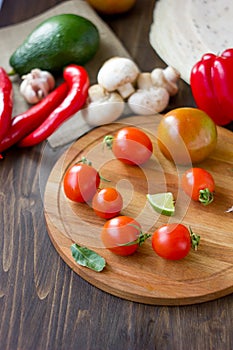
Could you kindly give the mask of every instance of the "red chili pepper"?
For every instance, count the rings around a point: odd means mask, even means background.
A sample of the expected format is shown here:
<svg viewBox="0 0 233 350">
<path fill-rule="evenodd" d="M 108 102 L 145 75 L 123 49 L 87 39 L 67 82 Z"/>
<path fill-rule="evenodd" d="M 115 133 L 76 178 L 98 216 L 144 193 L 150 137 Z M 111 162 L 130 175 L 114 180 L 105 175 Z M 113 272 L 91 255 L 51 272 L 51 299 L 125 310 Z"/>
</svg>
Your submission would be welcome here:
<svg viewBox="0 0 233 350">
<path fill-rule="evenodd" d="M 68 84 L 65 82 L 59 86 L 55 89 L 42 100 L 40 102 L 21 114 L 12 118 L 12 123 L 10 128 L 4 138 L 0 142 L 0 152 L 4 151 L 15 144 L 38 127 L 50 114 L 65 98 L 67 94 L 68 90 Z"/>
<path fill-rule="evenodd" d="M 84 104 L 87 98 L 88 94 L 88 89 L 90 84 L 88 75 L 86 71 L 83 67 L 72 64 L 68 66 L 64 69 L 63 75 L 69 86 L 68 94 L 64 100 L 49 116 L 39 127 L 26 137 L 17 144 L 21 147 L 26 147 L 35 145 L 43 141 L 47 138 L 66 120 L 79 110 Z"/>
<path fill-rule="evenodd" d="M 13 105 L 13 92 L 11 80 L 9 78 L 5 70 L 1 67 L 0 68 L 0 139 L 1 141 L 9 128 L 11 124 L 12 113 Z"/>
<path fill-rule="evenodd" d="M 191 71 L 190 82 L 192 93 L 196 104 L 198 108 L 206 112 L 214 121 L 217 125 L 225 125 L 229 123 L 233 120 L 233 49 L 227 49 L 219 56 L 209 53 L 204 54 L 199 62 L 195 64 Z"/>
</svg>

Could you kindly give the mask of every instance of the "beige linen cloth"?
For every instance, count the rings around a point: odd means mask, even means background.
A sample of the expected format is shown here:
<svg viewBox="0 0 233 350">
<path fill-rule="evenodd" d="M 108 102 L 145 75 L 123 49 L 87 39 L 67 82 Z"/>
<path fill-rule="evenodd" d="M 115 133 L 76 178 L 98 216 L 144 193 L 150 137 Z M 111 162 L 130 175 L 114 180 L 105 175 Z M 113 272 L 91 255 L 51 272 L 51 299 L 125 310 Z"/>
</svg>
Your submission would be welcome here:
<svg viewBox="0 0 233 350">
<path fill-rule="evenodd" d="M 9 58 L 15 50 L 25 39 L 30 32 L 40 23 L 51 16 L 63 13 L 73 13 L 89 19 L 97 26 L 100 34 L 100 48 L 95 56 L 85 67 L 87 70 L 92 84 L 96 82 L 97 73 L 104 61 L 113 56 L 129 57 L 128 53 L 114 34 L 90 6 L 86 1 L 78 0 L 65 2 L 29 20 L 10 26 L 0 29 L 0 50 L 1 54 L 0 61 L 0 65 L 9 72 L 11 69 L 9 65 Z M 78 112 L 73 116 L 51 135 L 48 140 L 50 144 L 54 148 L 68 143 L 74 140 L 91 129 L 91 128 L 83 119 Z M 27 110 L 29 106 L 20 94 L 19 89 L 20 80 L 18 76 L 12 77 L 14 92 L 14 102 L 13 115 L 16 115 Z"/>
</svg>

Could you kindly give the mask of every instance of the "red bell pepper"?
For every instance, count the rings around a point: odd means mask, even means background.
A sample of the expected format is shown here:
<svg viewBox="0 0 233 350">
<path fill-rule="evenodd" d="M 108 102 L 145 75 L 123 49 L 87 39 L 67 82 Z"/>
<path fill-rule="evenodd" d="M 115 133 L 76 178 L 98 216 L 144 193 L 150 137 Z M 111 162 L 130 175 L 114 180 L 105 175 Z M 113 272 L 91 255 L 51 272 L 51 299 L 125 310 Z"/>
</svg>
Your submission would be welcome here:
<svg viewBox="0 0 233 350">
<path fill-rule="evenodd" d="M 225 125 L 230 123 L 233 119 L 233 49 L 228 49 L 218 56 L 211 53 L 207 53 L 202 56 L 201 60 L 196 63 L 191 70 L 190 83 L 193 96 L 196 104 L 198 108 L 206 112 L 213 120 L 218 125 Z"/>
</svg>

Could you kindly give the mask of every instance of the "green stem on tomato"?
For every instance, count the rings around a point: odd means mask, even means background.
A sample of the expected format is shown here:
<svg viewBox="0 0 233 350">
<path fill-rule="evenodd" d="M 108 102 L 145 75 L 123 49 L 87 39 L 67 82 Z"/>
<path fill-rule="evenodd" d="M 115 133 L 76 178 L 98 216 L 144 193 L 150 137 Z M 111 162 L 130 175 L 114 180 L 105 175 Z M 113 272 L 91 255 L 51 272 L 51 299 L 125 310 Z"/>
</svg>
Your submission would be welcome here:
<svg viewBox="0 0 233 350">
<path fill-rule="evenodd" d="M 140 232 L 138 238 L 134 240 L 126 243 L 120 244 L 118 245 L 121 246 L 129 246 L 137 244 L 140 246 L 149 238 L 151 237 L 151 234 L 145 233 L 142 232 L 140 228 L 141 227 L 137 227 L 139 226 L 133 224 L 129 224 L 129 226 L 133 226 L 134 227 Z"/>
<path fill-rule="evenodd" d="M 152 235 L 147 233 L 143 234 L 142 231 L 138 237 L 137 242 L 140 247 L 147 239 L 151 237 L 151 236 Z"/>
<path fill-rule="evenodd" d="M 103 142 L 105 146 L 109 149 L 112 149 L 112 146 L 114 137 L 111 135 L 106 135 L 104 138 Z"/>
<path fill-rule="evenodd" d="M 92 162 L 85 157 L 84 156 L 76 163 L 80 164 L 79 163 L 85 164 L 91 166 L 92 166 Z"/>
<path fill-rule="evenodd" d="M 198 247 L 200 240 L 200 236 L 196 234 L 192 231 L 191 227 L 189 227 L 190 232 L 190 236 L 192 249 L 196 251 L 198 248 Z"/>
<path fill-rule="evenodd" d="M 92 162 L 85 157 L 84 156 L 76 163 L 80 164 L 79 163 L 85 164 L 91 166 L 92 166 Z M 111 182 L 111 180 L 109 180 L 103 177 L 99 174 L 101 180 L 105 182 Z"/>
<path fill-rule="evenodd" d="M 209 191 L 209 189 L 207 188 L 204 189 L 199 191 L 199 200 L 203 205 L 207 205 L 211 203 L 213 201 L 214 197 L 214 193 Z"/>
</svg>

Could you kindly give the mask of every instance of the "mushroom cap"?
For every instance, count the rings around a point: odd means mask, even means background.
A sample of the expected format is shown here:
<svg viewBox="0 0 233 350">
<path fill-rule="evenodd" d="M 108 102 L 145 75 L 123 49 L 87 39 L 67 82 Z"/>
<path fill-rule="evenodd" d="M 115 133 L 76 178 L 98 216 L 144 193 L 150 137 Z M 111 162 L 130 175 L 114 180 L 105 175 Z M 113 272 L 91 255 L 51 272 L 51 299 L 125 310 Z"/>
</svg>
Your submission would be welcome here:
<svg viewBox="0 0 233 350">
<path fill-rule="evenodd" d="M 113 122 L 120 117 L 124 110 L 125 105 L 124 101 L 120 95 L 116 92 L 108 92 L 99 85 L 95 84 L 89 88 L 89 96 L 88 101 L 84 108 L 80 112 L 82 116 L 87 123 L 92 126 L 97 126 L 107 124 Z"/>
<path fill-rule="evenodd" d="M 135 63 L 131 59 L 123 57 L 112 57 L 103 64 L 98 73 L 97 78 L 98 83 L 102 86 L 109 91 L 113 91 L 118 89 L 121 86 L 129 83 L 133 83 L 136 79 L 139 73 L 139 69 Z"/>
<path fill-rule="evenodd" d="M 170 95 L 173 96 L 178 92 L 178 87 L 177 82 L 180 77 L 180 75 L 178 71 L 172 67 L 170 66 L 169 66 L 164 69 L 159 68 L 155 68 L 151 73 L 151 77 L 153 85 L 166 88 Z"/>
<path fill-rule="evenodd" d="M 166 89 L 162 88 L 158 87 L 160 88 L 152 88 L 145 90 L 140 89 L 138 90 L 133 94 L 129 97 L 128 102 L 129 106 L 133 112 L 137 114 L 148 115 L 159 113 L 164 110 L 167 106 L 169 102 L 169 94 Z"/>
</svg>

